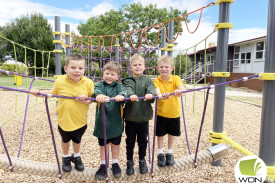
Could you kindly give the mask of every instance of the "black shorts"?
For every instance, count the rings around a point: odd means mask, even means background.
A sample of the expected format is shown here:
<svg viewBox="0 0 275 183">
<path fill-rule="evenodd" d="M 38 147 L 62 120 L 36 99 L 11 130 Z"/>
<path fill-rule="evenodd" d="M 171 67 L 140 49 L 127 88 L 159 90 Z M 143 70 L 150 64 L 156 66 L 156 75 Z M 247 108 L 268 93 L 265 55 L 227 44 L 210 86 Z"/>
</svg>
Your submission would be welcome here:
<svg viewBox="0 0 275 183">
<path fill-rule="evenodd" d="M 165 136 L 167 134 L 174 136 L 180 136 L 181 132 L 180 127 L 180 117 L 176 118 L 166 118 L 161 116 L 157 116 L 157 123 L 156 132 L 156 136 Z"/>
<path fill-rule="evenodd" d="M 121 136 L 122 138 L 121 134 L 120 136 L 109 139 L 106 139 L 106 145 L 111 142 L 112 144 L 116 145 L 120 145 L 121 141 Z M 98 143 L 100 146 L 104 146 L 104 139 L 98 138 Z"/>
<path fill-rule="evenodd" d="M 60 126 L 58 126 L 58 129 L 62 139 L 62 142 L 66 143 L 70 141 L 71 139 L 74 143 L 78 144 L 80 143 L 83 135 L 87 128 L 87 125 L 84 126 L 74 131 L 66 131 L 62 130 Z"/>
</svg>

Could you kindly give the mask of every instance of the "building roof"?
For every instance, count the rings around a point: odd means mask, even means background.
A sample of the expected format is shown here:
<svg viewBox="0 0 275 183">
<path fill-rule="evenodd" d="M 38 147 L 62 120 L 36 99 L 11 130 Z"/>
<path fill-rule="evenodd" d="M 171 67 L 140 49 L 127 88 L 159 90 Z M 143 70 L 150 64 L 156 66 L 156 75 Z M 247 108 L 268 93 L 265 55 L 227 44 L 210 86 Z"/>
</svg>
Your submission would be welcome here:
<svg viewBox="0 0 275 183">
<path fill-rule="evenodd" d="M 263 37 L 259 37 L 255 38 L 242 41 L 234 43 L 228 44 L 228 47 L 234 46 L 236 45 L 243 44 L 256 41 L 257 40 L 266 39 L 266 36 L 261 36 Z M 205 50 L 213 50 L 211 49 L 216 50 L 216 46 L 212 47 L 205 48 L 207 49 Z M 200 50 L 198 50 L 197 53 L 204 52 L 205 49 L 202 49 Z M 187 54 L 190 55 L 194 55 L 194 53 L 189 53 L 191 54 Z"/>
</svg>

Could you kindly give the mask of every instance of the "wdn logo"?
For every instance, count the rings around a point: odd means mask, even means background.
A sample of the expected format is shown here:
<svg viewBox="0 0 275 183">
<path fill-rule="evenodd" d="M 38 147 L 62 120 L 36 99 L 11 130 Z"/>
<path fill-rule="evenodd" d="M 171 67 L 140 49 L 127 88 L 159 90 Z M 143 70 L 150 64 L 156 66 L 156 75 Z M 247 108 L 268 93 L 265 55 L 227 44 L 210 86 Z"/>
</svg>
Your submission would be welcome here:
<svg viewBox="0 0 275 183">
<path fill-rule="evenodd" d="M 255 156 L 246 156 L 240 159 L 235 167 L 235 176 L 238 182 L 241 183 L 260 183 L 264 182 L 265 179 L 267 174 L 267 169 L 265 163 L 259 158 Z"/>
</svg>

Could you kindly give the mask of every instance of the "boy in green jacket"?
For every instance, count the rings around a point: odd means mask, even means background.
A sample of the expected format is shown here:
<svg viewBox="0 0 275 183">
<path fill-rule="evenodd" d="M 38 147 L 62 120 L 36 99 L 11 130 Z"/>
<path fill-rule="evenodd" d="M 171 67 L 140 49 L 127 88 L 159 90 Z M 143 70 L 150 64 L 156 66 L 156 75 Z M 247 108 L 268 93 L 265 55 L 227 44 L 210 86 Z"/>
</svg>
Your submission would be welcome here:
<svg viewBox="0 0 275 183">
<path fill-rule="evenodd" d="M 155 95 L 155 89 L 153 81 L 149 78 L 143 74 L 145 67 L 144 58 L 137 54 L 134 54 L 130 59 L 130 69 L 134 75 L 123 80 L 124 87 L 126 87 L 127 93 L 131 100 L 126 103 L 124 110 L 125 123 L 126 125 L 125 127 L 126 137 L 127 135 L 126 142 L 127 168 L 126 173 L 128 175 L 134 175 L 134 168 L 133 155 L 135 144 L 136 138 L 139 148 L 139 165 L 140 173 L 144 174 L 148 172 L 148 170 L 145 159 L 147 146 L 148 125 L 148 121 L 152 119 L 153 115 L 153 112 L 151 104 L 155 100 L 152 100 L 153 95 Z M 138 100 L 137 97 L 144 97 L 145 95 L 145 100 Z"/>
<path fill-rule="evenodd" d="M 124 104 L 123 99 L 126 97 L 127 93 L 123 85 L 117 82 L 119 80 L 122 70 L 121 66 L 115 62 L 112 61 L 107 63 L 104 67 L 103 79 L 104 81 L 100 82 L 95 85 L 94 95 L 98 104 L 96 109 L 95 126 L 93 134 L 94 136 L 98 137 L 98 141 L 100 148 L 100 156 L 101 164 L 97 172 L 96 171 L 96 176 L 99 180 L 103 180 L 106 176 L 105 165 L 104 133 L 103 125 L 102 108 L 101 103 L 104 103 L 106 99 L 113 98 L 116 100 L 105 103 L 106 135 L 106 141 L 108 151 L 109 149 L 109 143 L 111 144 L 112 160 L 112 169 L 114 177 L 119 178 L 121 175 L 121 171 L 120 167 L 118 163 L 119 153 L 120 147 L 121 137 L 124 128 L 123 123 L 123 106 Z"/>
</svg>

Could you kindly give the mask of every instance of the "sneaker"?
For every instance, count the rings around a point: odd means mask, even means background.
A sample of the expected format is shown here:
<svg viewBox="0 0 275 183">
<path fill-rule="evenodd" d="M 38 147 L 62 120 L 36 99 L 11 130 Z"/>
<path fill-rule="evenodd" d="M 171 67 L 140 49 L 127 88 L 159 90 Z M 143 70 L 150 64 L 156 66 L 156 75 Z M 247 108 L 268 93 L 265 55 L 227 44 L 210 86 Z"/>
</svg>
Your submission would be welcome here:
<svg viewBox="0 0 275 183">
<path fill-rule="evenodd" d="M 96 173 L 96 177 L 97 179 L 102 180 L 105 178 L 106 174 L 106 169 L 105 171 L 106 165 L 105 164 L 101 164 L 99 168 Z"/>
<path fill-rule="evenodd" d="M 158 166 L 160 167 L 164 167 L 165 165 L 165 157 L 163 153 L 159 154 L 158 153 L 157 159 L 158 157 Z"/>
<path fill-rule="evenodd" d="M 144 174 L 148 172 L 148 168 L 146 162 L 146 160 L 139 160 L 139 164 L 140 174 Z"/>
<path fill-rule="evenodd" d="M 175 164 L 174 158 L 172 154 L 171 153 L 167 153 L 166 156 L 166 165 L 169 166 L 173 166 L 171 165 Z"/>
<path fill-rule="evenodd" d="M 84 169 L 84 164 L 83 164 L 80 156 L 76 157 L 74 157 L 74 153 L 73 155 L 72 153 L 71 160 L 75 165 L 75 169 L 78 171 L 83 171 Z"/>
<path fill-rule="evenodd" d="M 126 174 L 129 175 L 133 175 L 134 173 L 134 164 L 133 160 L 129 160 L 127 161 L 127 165 Z"/>
<path fill-rule="evenodd" d="M 121 169 L 118 163 L 114 163 L 113 165 L 112 163 L 112 171 L 115 178 L 120 178 L 121 176 Z"/>
<path fill-rule="evenodd" d="M 65 172 L 70 172 L 72 170 L 71 161 L 71 157 L 62 157 L 62 170 Z"/>
</svg>

